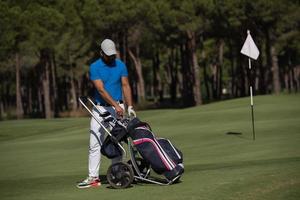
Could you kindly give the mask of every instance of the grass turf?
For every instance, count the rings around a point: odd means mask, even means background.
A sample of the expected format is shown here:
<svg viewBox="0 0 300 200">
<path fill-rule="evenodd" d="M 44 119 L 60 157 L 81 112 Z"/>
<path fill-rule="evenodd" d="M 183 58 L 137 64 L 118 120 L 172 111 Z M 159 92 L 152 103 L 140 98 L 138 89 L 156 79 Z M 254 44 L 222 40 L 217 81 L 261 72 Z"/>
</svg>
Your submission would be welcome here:
<svg viewBox="0 0 300 200">
<path fill-rule="evenodd" d="M 155 110 L 139 112 L 138 114 L 141 119 L 150 123 L 154 131 L 159 136 L 168 138 L 183 152 L 186 170 L 181 183 L 169 186 L 161 186 L 150 184 L 138 184 L 123 190 L 109 189 L 108 184 L 103 184 L 101 188 L 85 189 L 80 190 L 75 187 L 76 183 L 87 175 L 88 128 L 89 124 L 89 118 L 54 119 L 50 120 L 25 120 L 0 122 L 0 199 L 4 200 L 13 199 L 31 200 L 76 199 L 143 199 L 217 199 L 247 200 L 254 199 L 270 200 L 277 199 L 300 199 L 300 95 L 281 95 L 277 96 L 255 96 L 256 141 L 252 141 L 251 118 L 249 103 L 249 98 L 237 99 L 186 109 Z M 103 164 L 101 168 L 101 175 L 104 176 L 110 161 L 103 157 Z M 234 132 L 242 134 L 225 134 L 229 132 Z"/>
</svg>

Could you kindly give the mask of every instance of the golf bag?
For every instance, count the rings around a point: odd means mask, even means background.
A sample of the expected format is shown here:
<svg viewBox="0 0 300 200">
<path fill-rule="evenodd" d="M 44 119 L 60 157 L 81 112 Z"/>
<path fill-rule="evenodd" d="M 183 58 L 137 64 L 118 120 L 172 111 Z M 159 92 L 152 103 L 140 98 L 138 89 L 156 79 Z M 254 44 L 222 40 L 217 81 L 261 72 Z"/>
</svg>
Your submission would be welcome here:
<svg viewBox="0 0 300 200">
<path fill-rule="evenodd" d="M 104 141 L 101 147 L 101 153 L 110 159 L 118 157 L 122 155 L 122 151 L 120 147 L 118 146 L 118 142 L 125 141 L 126 141 L 127 131 L 124 127 L 117 123 L 116 123 L 111 132 L 111 136 L 107 136 Z"/>
<path fill-rule="evenodd" d="M 169 181 L 180 175 L 184 172 L 183 161 L 183 157 L 181 152 L 176 148 L 172 144 L 169 140 L 161 138 L 156 138 L 148 124 L 144 122 L 142 122 L 137 118 L 135 118 L 128 123 L 127 129 L 132 140 L 134 145 L 138 151 L 145 160 L 150 163 L 151 167 L 155 172 L 159 174 L 163 174 Z"/>
</svg>

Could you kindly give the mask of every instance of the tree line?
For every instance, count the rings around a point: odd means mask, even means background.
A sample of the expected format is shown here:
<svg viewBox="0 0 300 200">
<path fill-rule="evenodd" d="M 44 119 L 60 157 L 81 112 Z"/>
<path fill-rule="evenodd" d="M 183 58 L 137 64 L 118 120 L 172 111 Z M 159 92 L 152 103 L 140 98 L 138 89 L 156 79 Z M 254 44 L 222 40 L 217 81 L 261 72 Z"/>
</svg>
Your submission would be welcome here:
<svg viewBox="0 0 300 200">
<path fill-rule="evenodd" d="M 62 112 L 76 110 L 80 107 L 76 98 L 82 95 L 91 95 L 92 86 L 88 76 L 89 64 L 99 58 L 100 42 L 107 37 L 114 40 L 119 51 L 118 55 L 127 65 L 135 102 L 140 105 L 148 101 L 154 102 L 158 106 L 166 103 L 170 106 L 186 107 L 229 98 L 248 96 L 248 88 L 251 80 L 256 94 L 265 94 L 285 92 L 300 92 L 300 68 L 299 63 L 300 41 L 299 26 L 300 16 L 299 1 L 287 0 L 156 0 L 40 0 L 0 0 L 0 118 L 44 117 L 48 118 L 57 117 Z M 239 53 L 246 36 L 247 29 L 251 30 L 251 34 L 260 50 L 260 58 L 252 64 L 254 69 L 249 72 L 247 58 Z"/>
</svg>

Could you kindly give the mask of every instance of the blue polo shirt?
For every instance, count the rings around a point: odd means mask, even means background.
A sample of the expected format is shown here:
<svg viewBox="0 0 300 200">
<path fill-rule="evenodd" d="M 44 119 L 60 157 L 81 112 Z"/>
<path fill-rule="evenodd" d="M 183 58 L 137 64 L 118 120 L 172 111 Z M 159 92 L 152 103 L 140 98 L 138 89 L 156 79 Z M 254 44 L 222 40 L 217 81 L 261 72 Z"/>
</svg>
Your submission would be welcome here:
<svg viewBox="0 0 300 200">
<path fill-rule="evenodd" d="M 122 77 L 126 77 L 128 76 L 128 72 L 126 67 L 124 63 L 120 60 L 119 59 L 115 59 L 114 65 L 110 66 L 106 65 L 102 60 L 103 59 L 99 59 L 90 65 L 89 74 L 90 80 L 100 80 L 103 82 L 105 90 L 106 90 L 115 101 L 121 100 L 123 99 L 122 94 L 122 86 L 121 79 Z M 97 90 L 95 90 L 94 94 L 94 98 L 97 103 L 108 103 L 103 100 L 101 96 Z"/>
</svg>

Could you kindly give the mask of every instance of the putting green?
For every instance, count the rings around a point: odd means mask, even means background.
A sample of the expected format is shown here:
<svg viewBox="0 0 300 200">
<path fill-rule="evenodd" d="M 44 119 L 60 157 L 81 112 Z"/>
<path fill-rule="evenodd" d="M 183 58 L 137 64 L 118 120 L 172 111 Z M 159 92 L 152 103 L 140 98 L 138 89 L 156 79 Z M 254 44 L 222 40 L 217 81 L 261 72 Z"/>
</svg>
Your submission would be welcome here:
<svg viewBox="0 0 300 200">
<path fill-rule="evenodd" d="M 75 187 L 77 181 L 84 178 L 87 174 L 88 131 L 89 118 L 76 118 L 45 120 L 40 119 L 32 120 L 6 121 L 0 122 L 0 200 L 17 199 L 23 200 L 84 199 L 120 199 L 124 200 L 141 199 L 171 199 L 217 199 L 247 200 L 254 199 L 268 200 L 281 199 L 300 199 L 300 95 L 271 96 L 256 96 L 254 100 L 255 104 L 256 140 L 252 141 L 251 116 L 249 104 L 249 98 L 230 100 L 187 109 L 154 110 L 138 112 L 138 116 L 143 120 L 149 122 L 158 136 L 168 138 L 183 152 L 186 170 L 181 183 L 169 186 L 161 186 L 150 184 L 138 184 L 123 190 L 110 189 L 106 183 L 98 188 L 80 190 Z M 104 157 L 100 175 L 104 176 L 110 161 Z M 240 134 L 226 134 L 230 132 Z"/>
</svg>

